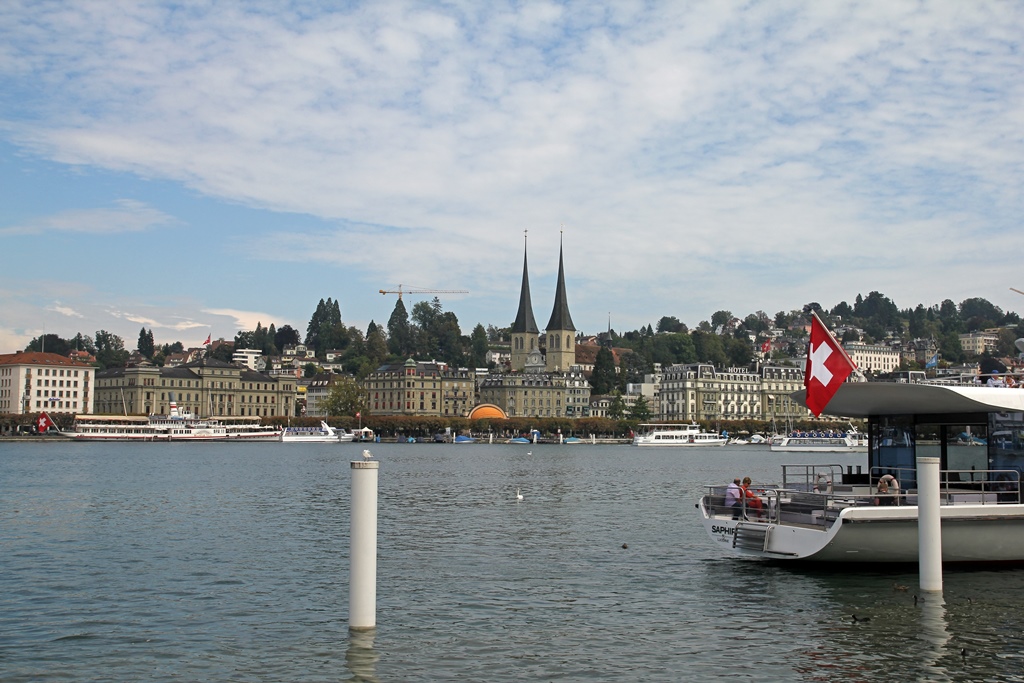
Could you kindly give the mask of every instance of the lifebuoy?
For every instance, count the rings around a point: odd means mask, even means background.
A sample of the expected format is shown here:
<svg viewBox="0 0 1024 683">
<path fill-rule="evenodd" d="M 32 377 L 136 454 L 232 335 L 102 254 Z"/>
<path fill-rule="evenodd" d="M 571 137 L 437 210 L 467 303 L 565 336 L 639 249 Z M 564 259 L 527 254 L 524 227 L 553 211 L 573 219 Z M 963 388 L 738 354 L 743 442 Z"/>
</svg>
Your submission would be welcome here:
<svg viewBox="0 0 1024 683">
<path fill-rule="evenodd" d="M 889 489 L 895 489 L 897 492 L 900 488 L 898 480 L 894 476 L 890 474 L 885 474 L 880 477 L 878 481 L 881 482 L 885 482 Z"/>
<path fill-rule="evenodd" d="M 814 490 L 816 492 L 829 494 L 833 493 L 833 485 L 831 480 L 824 474 L 818 474 Z"/>
</svg>

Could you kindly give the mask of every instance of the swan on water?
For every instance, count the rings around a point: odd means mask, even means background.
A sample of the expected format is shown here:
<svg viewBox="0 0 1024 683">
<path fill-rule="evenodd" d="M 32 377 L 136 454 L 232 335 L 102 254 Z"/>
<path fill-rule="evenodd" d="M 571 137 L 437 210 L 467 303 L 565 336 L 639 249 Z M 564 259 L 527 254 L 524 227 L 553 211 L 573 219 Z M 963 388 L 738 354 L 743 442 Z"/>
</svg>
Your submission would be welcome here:
<svg viewBox="0 0 1024 683">
<path fill-rule="evenodd" d="M 521 493 L 519 488 L 517 488 L 516 495 L 517 500 L 521 501 L 522 499 L 523 501 L 523 496 Z"/>
</svg>

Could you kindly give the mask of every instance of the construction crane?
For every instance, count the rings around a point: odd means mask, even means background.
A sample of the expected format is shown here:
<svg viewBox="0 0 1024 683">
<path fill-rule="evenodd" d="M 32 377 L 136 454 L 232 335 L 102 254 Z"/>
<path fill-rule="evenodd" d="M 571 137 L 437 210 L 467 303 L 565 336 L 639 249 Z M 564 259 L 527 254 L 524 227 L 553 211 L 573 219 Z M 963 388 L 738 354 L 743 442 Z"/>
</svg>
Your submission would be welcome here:
<svg viewBox="0 0 1024 683">
<path fill-rule="evenodd" d="M 411 294 L 469 294 L 468 290 L 463 290 L 459 289 L 453 290 L 431 289 L 418 289 L 408 288 L 403 290 L 403 285 L 400 284 L 396 290 L 388 290 L 382 289 L 378 291 L 383 295 L 392 294 L 397 294 L 400 301 L 404 293 Z"/>
</svg>

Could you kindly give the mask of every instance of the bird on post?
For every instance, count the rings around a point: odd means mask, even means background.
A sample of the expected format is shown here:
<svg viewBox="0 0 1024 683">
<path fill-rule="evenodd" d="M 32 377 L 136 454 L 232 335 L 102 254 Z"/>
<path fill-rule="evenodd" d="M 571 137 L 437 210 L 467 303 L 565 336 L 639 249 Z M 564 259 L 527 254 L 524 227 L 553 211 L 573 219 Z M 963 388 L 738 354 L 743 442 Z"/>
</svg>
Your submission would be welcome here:
<svg viewBox="0 0 1024 683">
<path fill-rule="evenodd" d="M 362 456 L 364 460 L 368 460 L 372 458 L 372 454 L 368 449 L 364 449 L 362 452 Z"/>
</svg>

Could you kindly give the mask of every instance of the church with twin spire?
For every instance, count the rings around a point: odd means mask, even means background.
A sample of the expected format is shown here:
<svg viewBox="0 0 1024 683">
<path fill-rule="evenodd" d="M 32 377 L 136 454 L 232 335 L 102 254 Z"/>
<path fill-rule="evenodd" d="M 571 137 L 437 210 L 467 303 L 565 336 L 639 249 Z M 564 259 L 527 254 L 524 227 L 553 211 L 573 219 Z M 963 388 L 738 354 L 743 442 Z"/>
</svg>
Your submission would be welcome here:
<svg viewBox="0 0 1024 683">
<path fill-rule="evenodd" d="M 560 243 L 558 274 L 553 308 L 547 325 L 542 334 L 533 313 L 528 268 L 528 257 L 524 238 L 524 256 L 522 282 L 517 315 L 511 329 L 511 373 L 491 375 L 481 384 L 481 400 L 500 406 L 508 416 L 567 417 L 582 417 L 589 413 L 590 386 L 575 359 L 576 330 L 569 310 L 565 282 L 563 250 Z"/>
</svg>

